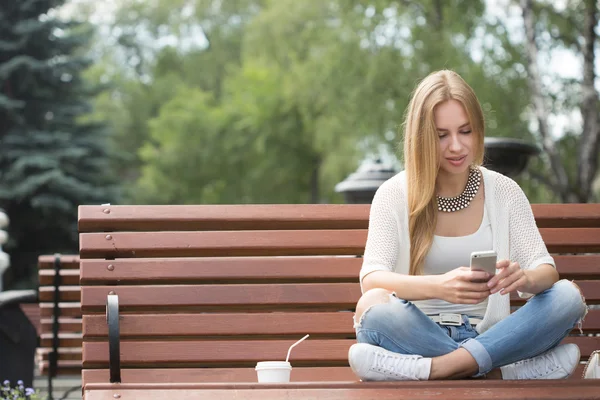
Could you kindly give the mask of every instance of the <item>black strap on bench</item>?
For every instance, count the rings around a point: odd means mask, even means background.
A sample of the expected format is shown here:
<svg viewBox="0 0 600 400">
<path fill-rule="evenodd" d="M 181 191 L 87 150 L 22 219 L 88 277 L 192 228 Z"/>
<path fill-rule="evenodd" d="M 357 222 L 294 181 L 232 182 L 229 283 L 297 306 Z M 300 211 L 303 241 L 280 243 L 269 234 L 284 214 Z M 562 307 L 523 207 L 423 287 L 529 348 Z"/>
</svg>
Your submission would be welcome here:
<svg viewBox="0 0 600 400">
<path fill-rule="evenodd" d="M 119 315 L 119 304 L 118 295 L 114 294 L 109 294 L 107 297 L 106 316 L 108 327 L 109 351 L 109 358 L 110 380 L 111 383 L 121 383 L 120 358 L 120 338 Z"/>
<path fill-rule="evenodd" d="M 59 308 L 61 277 L 60 273 L 61 265 L 61 258 L 60 254 L 55 254 L 54 263 L 54 275 L 53 284 L 54 288 L 53 297 L 53 305 L 52 338 L 52 350 L 49 355 L 48 391 L 48 399 L 53 400 L 53 378 L 57 376 L 58 362 L 59 334 L 59 328 L 60 306 Z"/>
</svg>

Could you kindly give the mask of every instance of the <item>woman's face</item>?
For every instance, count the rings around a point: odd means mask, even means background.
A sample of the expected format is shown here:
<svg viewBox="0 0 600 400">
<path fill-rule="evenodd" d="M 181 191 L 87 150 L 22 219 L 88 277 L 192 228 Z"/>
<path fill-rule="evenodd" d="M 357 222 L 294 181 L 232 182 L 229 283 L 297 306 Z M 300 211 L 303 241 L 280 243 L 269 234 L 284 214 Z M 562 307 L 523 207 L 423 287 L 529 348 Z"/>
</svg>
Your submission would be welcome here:
<svg viewBox="0 0 600 400">
<path fill-rule="evenodd" d="M 448 101 L 438 104 L 434 110 L 434 121 L 437 131 L 439 139 L 440 170 L 450 174 L 459 174 L 464 173 L 474 161 L 476 141 L 471 129 L 470 123 L 464 108 L 460 102 L 456 100 L 448 100 Z"/>
</svg>

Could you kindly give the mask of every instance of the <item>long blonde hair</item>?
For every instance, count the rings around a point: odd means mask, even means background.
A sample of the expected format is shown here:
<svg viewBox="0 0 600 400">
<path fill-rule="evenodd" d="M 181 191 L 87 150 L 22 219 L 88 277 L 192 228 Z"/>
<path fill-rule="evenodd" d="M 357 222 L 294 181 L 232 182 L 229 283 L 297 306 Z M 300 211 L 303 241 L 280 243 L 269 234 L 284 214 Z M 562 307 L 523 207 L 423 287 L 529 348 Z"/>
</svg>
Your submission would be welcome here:
<svg viewBox="0 0 600 400">
<path fill-rule="evenodd" d="M 437 220 L 437 209 L 435 197 L 435 188 L 439 167 L 439 140 L 434 120 L 434 109 L 439 104 L 452 99 L 459 101 L 463 106 L 469 119 L 472 131 L 476 139 L 474 164 L 479 165 L 483 162 L 484 144 L 484 118 L 480 104 L 473 90 L 457 73 L 447 70 L 442 70 L 430 74 L 418 84 L 408 106 L 404 126 L 404 162 L 408 186 L 408 203 L 410 250 L 410 275 L 422 275 L 424 260 L 431 247 Z"/>
</svg>

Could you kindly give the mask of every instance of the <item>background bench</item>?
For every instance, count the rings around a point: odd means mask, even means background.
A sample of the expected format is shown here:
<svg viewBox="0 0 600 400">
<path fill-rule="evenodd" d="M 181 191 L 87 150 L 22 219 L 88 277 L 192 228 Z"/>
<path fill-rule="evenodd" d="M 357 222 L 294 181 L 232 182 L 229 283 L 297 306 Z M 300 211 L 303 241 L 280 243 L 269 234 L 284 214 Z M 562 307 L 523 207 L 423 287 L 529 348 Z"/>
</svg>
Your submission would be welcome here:
<svg viewBox="0 0 600 400">
<path fill-rule="evenodd" d="M 230 388 L 246 388 L 257 397 L 255 365 L 257 361 L 285 359 L 288 346 L 308 332 L 312 336 L 292 351 L 292 386 L 285 392 L 261 394 L 261 400 L 283 394 L 299 399 L 315 390 L 331 394 L 332 398 L 346 398 L 349 393 L 392 395 L 398 399 L 398 387 L 409 389 L 408 383 L 359 384 L 348 366 L 347 350 L 356 341 L 352 324 L 353 309 L 360 295 L 358 277 L 367 231 L 369 207 L 364 205 L 246 205 L 239 206 L 83 206 L 79 208 L 81 275 L 81 304 L 83 316 L 83 386 L 87 399 L 113 398 L 115 387 L 109 384 L 109 349 L 105 310 L 108 293 L 117 294 L 120 302 L 120 356 L 122 384 L 118 385 L 122 399 L 143 395 L 158 398 L 204 395 L 213 398 L 234 398 Z M 562 278 L 575 279 L 585 294 L 588 304 L 600 304 L 600 212 L 600 204 L 590 205 L 534 205 L 534 211 L 544 239 L 552 253 L 565 253 L 555 257 Z M 572 388 L 577 387 L 577 399 L 600 391 L 600 383 L 579 381 L 581 366 L 570 383 L 561 380 L 561 389 L 552 389 L 547 382 L 507 382 L 496 395 L 520 390 L 519 395 L 574 394 Z M 591 310 L 583 325 L 585 336 L 576 331 L 565 341 L 578 343 L 585 361 L 593 349 L 600 349 L 600 316 L 600 310 Z M 416 382 L 418 390 L 445 388 L 462 397 L 472 398 L 471 381 L 447 382 Z M 523 301 L 513 296 L 513 306 Z"/>
<path fill-rule="evenodd" d="M 77 374 L 81 373 L 82 341 L 82 324 L 80 302 L 79 269 L 79 255 L 59 255 L 59 270 L 60 280 L 59 284 L 58 323 L 58 349 L 57 374 Z M 39 325 L 40 345 L 37 350 L 37 363 L 41 374 L 49 374 L 49 356 L 53 348 L 53 324 L 55 312 L 54 306 L 55 282 L 55 255 L 43 255 L 38 258 L 39 284 Z"/>
</svg>

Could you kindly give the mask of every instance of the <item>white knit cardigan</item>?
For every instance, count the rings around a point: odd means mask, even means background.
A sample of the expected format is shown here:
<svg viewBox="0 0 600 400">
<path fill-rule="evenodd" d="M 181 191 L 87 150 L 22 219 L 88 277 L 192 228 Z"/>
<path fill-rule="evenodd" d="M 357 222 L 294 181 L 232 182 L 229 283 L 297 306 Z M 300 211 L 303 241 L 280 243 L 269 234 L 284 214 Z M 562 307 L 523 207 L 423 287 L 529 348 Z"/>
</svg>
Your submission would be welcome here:
<svg viewBox="0 0 600 400">
<path fill-rule="evenodd" d="M 549 264 L 555 267 L 554 260 L 549 254 L 537 227 L 527 198 L 517 183 L 502 174 L 480 167 L 483 178 L 485 199 L 484 203 L 490 219 L 493 238 L 493 249 L 498 253 L 498 260 L 507 259 L 518 262 L 522 269 L 533 269 L 542 264 Z M 372 272 L 381 270 L 409 274 L 410 244 L 408 229 L 408 216 L 406 175 L 403 171 L 383 183 L 376 192 L 370 211 L 368 236 L 360 276 L 361 288 L 363 278 Z M 509 295 L 502 295 L 498 292 L 489 297 L 487 309 L 482 322 L 475 327 L 478 333 L 482 333 L 510 314 L 510 302 Z M 528 298 L 532 294 L 518 293 L 521 297 Z"/>
</svg>

